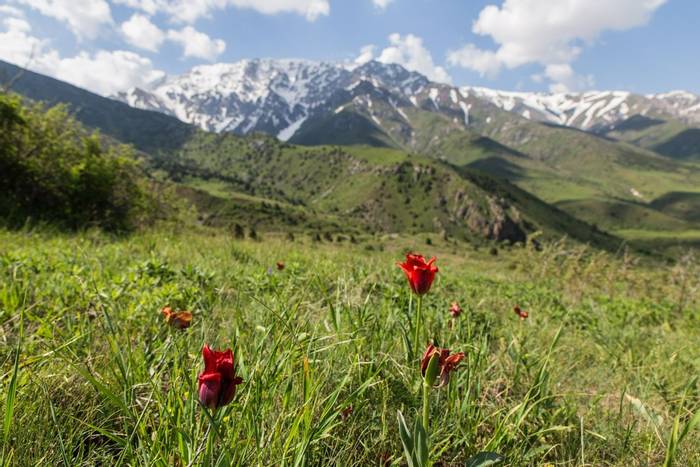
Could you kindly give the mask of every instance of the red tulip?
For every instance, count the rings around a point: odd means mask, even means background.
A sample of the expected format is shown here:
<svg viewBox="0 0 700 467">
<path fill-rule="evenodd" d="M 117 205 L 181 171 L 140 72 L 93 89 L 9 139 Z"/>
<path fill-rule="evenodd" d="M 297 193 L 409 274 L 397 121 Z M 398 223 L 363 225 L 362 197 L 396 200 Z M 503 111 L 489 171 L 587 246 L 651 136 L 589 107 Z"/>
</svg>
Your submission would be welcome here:
<svg viewBox="0 0 700 467">
<path fill-rule="evenodd" d="M 522 320 L 526 319 L 529 315 L 527 311 L 522 310 L 519 306 L 516 305 L 513 310 L 520 318 Z"/>
<path fill-rule="evenodd" d="M 434 355 L 438 355 L 439 359 L 439 373 L 440 381 L 437 387 L 441 387 L 449 383 L 449 377 L 451 372 L 455 370 L 458 364 L 465 358 L 465 354 L 462 351 L 451 355 L 449 349 L 442 349 L 429 344 L 425 351 L 421 360 L 421 372 L 424 377 L 426 370 L 431 359 Z"/>
<path fill-rule="evenodd" d="M 192 315 L 190 312 L 186 311 L 173 312 L 171 307 L 165 306 L 161 311 L 164 317 L 166 322 L 173 327 L 180 330 L 188 328 L 190 326 L 192 319 Z"/>
<path fill-rule="evenodd" d="M 410 287 L 416 294 L 421 295 L 427 293 L 430 289 L 438 269 L 434 264 L 436 257 L 431 258 L 427 263 L 422 255 L 408 253 L 406 256 L 406 261 L 403 263 L 397 263 L 403 270 L 408 280 Z"/>
<path fill-rule="evenodd" d="M 205 369 L 199 376 L 199 399 L 202 404 L 212 410 L 226 405 L 232 401 L 235 394 L 236 386 L 244 381 L 235 375 L 235 366 L 233 360 L 233 353 L 231 349 L 223 351 L 212 350 L 205 344 L 202 350 L 205 365 Z"/>
<path fill-rule="evenodd" d="M 449 311 L 453 318 L 455 318 L 459 316 L 462 312 L 462 310 L 458 303 L 454 302 L 453 302 L 450 307 Z"/>
</svg>

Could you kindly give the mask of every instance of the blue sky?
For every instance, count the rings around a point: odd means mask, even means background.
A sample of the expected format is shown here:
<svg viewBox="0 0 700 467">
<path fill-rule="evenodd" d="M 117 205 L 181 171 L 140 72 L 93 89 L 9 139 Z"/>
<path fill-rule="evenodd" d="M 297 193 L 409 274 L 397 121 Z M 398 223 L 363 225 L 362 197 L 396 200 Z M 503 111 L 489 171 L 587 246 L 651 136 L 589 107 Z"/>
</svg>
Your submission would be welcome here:
<svg viewBox="0 0 700 467">
<path fill-rule="evenodd" d="M 623 89 L 646 94 L 683 88 L 700 94 L 700 63 L 698 57 L 700 1 L 689 0 L 0 0 L 0 58 L 49 74 L 106 95 L 134 85 L 143 85 L 165 74 L 179 74 L 196 65 L 257 57 L 294 58 L 354 62 L 371 58 L 398 63 L 421 72 L 438 81 L 513 90 L 578 91 L 589 89 Z"/>
</svg>

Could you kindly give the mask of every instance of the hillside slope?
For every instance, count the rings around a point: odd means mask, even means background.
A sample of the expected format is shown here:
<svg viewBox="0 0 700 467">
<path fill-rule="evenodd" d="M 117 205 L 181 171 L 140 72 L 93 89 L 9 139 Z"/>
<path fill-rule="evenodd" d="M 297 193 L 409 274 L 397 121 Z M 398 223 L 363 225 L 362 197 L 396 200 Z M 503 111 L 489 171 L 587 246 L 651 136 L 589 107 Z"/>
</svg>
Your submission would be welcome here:
<svg viewBox="0 0 700 467">
<path fill-rule="evenodd" d="M 602 233 L 531 196 L 527 197 L 507 182 L 496 182 L 485 176 L 471 175 L 469 168 L 458 169 L 449 163 L 388 148 L 356 147 L 302 147 L 285 144 L 272 137 L 261 135 L 242 137 L 227 133 L 208 133 L 163 114 L 135 109 L 41 75 L 27 72 L 16 81 L 14 89 L 33 99 L 67 103 L 83 123 L 146 152 L 153 167 L 177 181 L 212 180 L 224 185 L 231 199 L 243 194 L 274 202 L 278 206 L 299 206 L 313 216 L 320 213 L 345 219 L 347 224 L 370 231 L 393 232 L 438 232 L 462 238 L 485 238 L 499 240 L 523 241 L 530 232 L 541 230 L 552 237 L 564 235 L 607 248 L 614 248 L 619 241 Z M 219 202 L 207 201 L 221 212 L 222 206 Z M 376 138 L 385 138 L 380 131 Z"/>
<path fill-rule="evenodd" d="M 580 130 L 532 121 L 501 109 L 469 93 L 461 94 L 449 86 L 432 84 L 414 94 L 409 101 L 365 81 L 339 94 L 324 107 L 319 107 L 314 117 L 306 120 L 290 141 L 303 144 L 321 142 L 328 144 L 346 137 L 345 127 L 339 119 L 348 119 L 348 114 L 372 123 L 372 133 L 363 138 L 357 131 L 353 132 L 353 142 L 373 144 L 373 135 L 379 132 L 396 147 L 430 156 L 457 165 L 469 165 L 507 179 L 549 202 L 554 202 L 571 199 L 618 198 L 631 201 L 650 200 L 672 190 L 694 191 L 700 188 L 700 172 L 697 168 L 680 163 L 628 144 L 615 142 Z"/>
<path fill-rule="evenodd" d="M 131 144 L 138 149 L 147 152 L 167 151 L 182 146 L 197 130 L 193 126 L 158 112 L 133 108 L 126 104 L 112 99 L 106 98 L 53 78 L 26 70 L 6 62 L 0 61 L 0 78 L 12 83 L 10 90 L 33 100 L 47 103 L 48 105 L 67 104 L 75 118 L 88 128 L 98 129 L 103 133 L 125 143 Z"/>
</svg>

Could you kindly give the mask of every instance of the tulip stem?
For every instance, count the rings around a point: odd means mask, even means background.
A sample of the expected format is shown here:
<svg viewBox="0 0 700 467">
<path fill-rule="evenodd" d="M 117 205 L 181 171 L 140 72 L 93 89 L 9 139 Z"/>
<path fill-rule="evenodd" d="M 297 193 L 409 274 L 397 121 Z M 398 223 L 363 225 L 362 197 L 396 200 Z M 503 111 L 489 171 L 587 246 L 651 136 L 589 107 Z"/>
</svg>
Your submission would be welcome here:
<svg viewBox="0 0 700 467">
<path fill-rule="evenodd" d="M 422 415 L 423 427 L 427 434 L 428 433 L 429 427 L 429 405 L 430 407 L 429 398 L 431 389 L 425 382 L 422 384 L 423 388 L 423 400 Z"/>
<path fill-rule="evenodd" d="M 421 351 L 420 348 L 420 339 L 422 320 L 422 296 L 418 294 L 417 301 L 417 307 L 415 319 L 415 330 L 414 343 L 415 353 L 418 357 Z"/>
</svg>

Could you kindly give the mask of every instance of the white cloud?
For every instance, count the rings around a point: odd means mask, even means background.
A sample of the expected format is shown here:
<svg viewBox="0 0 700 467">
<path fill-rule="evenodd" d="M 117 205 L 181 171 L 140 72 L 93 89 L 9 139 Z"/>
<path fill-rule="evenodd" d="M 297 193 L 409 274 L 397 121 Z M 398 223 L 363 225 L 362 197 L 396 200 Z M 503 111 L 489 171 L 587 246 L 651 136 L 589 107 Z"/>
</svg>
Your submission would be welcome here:
<svg viewBox="0 0 700 467">
<path fill-rule="evenodd" d="M 444 68 L 434 64 L 430 51 L 424 46 L 421 38 L 412 34 L 402 36 L 397 33 L 389 35 L 389 41 L 391 45 L 383 49 L 377 59 L 379 61 L 385 63 L 396 63 L 401 65 L 410 70 L 413 70 L 423 74 L 430 79 L 434 81 L 447 83 L 451 83 L 451 78 Z M 368 51 L 364 47 L 363 52 Z"/>
<path fill-rule="evenodd" d="M 7 17 L 2 22 L 5 31 L 0 33 L 0 59 L 23 66 L 27 65 L 32 58 L 38 56 L 42 56 L 46 54 L 46 42 L 30 35 L 31 27 L 24 19 L 13 17 Z"/>
<path fill-rule="evenodd" d="M 166 39 L 183 46 L 183 57 L 195 57 L 210 60 L 216 59 L 226 48 L 226 44 L 223 40 L 210 38 L 207 34 L 198 31 L 191 26 L 187 26 L 179 30 L 169 30 L 165 32 L 160 29 L 146 16 L 136 13 L 127 21 L 123 23 L 120 28 L 125 40 L 132 45 L 155 53 Z"/>
<path fill-rule="evenodd" d="M 30 7 L 45 15 L 66 23 L 72 32 L 79 38 L 95 38 L 100 32 L 103 25 L 111 25 L 113 22 L 109 4 L 104 0 L 15 0 L 19 3 Z"/>
<path fill-rule="evenodd" d="M 128 43 L 136 47 L 155 52 L 159 49 L 165 38 L 165 33 L 162 31 L 145 16 L 140 14 L 133 14 L 130 19 L 121 24 L 120 28 L 123 36 Z"/>
<path fill-rule="evenodd" d="M 10 17 L 24 18 L 24 12 L 21 10 L 15 7 L 8 5 L 0 5 L 0 14 Z"/>
<path fill-rule="evenodd" d="M 549 87 L 551 92 L 567 92 L 590 88 L 594 85 L 594 80 L 592 75 L 583 76 L 576 73 L 569 64 L 549 64 L 545 67 L 544 76 L 553 82 Z"/>
<path fill-rule="evenodd" d="M 82 52 L 75 57 L 58 60 L 57 67 L 53 73 L 56 78 L 61 79 L 103 95 L 110 95 L 134 86 L 145 86 L 154 81 L 160 79 L 165 75 L 162 71 L 154 69 L 150 60 L 132 52 L 119 50 L 115 51 L 106 51 L 102 50 L 93 55 Z"/>
<path fill-rule="evenodd" d="M 583 47 L 595 41 L 604 30 L 624 30 L 646 24 L 654 12 L 668 0 L 568 0 L 564 1 L 536 0 L 505 0 L 501 6 L 489 5 L 482 9 L 472 28 L 473 33 L 490 37 L 499 46 L 495 51 L 481 50 L 471 43 L 447 55 L 451 64 L 466 67 L 487 75 L 493 75 L 504 67 L 510 69 L 530 63 L 559 66 L 572 63 L 581 52 Z M 576 77 L 570 67 L 571 74 L 563 73 L 564 68 L 554 68 L 544 74 L 551 80 L 555 75 L 564 79 L 557 83 L 567 87 L 574 84 L 583 85 L 590 79 Z"/>
<path fill-rule="evenodd" d="M 226 44 L 223 40 L 217 39 L 212 39 L 206 34 L 198 31 L 189 25 L 179 30 L 170 30 L 167 35 L 168 39 L 181 44 L 183 48 L 184 57 L 196 57 L 208 60 L 213 60 L 219 55 L 225 51 Z"/>
<path fill-rule="evenodd" d="M 103 95 L 109 95 L 134 86 L 144 86 L 164 76 L 163 72 L 154 68 L 150 60 L 132 52 L 124 51 L 99 51 L 94 54 L 82 52 L 73 57 L 61 57 L 57 51 L 49 47 L 48 41 L 31 36 L 31 27 L 27 22 L 19 18 L 7 18 L 1 22 L 5 30 L 0 33 L 0 59 L 8 61 L 54 77 Z"/>
<path fill-rule="evenodd" d="M 164 8 L 164 4 L 169 3 L 162 0 L 112 0 L 114 4 L 119 4 L 127 6 L 131 8 L 140 10 L 152 16 Z"/>
<path fill-rule="evenodd" d="M 393 2 L 393 0 L 372 0 L 373 4 L 378 8 L 382 10 L 386 9 L 389 4 Z"/>
<path fill-rule="evenodd" d="M 475 70 L 483 76 L 495 77 L 500 72 L 502 65 L 496 54 L 492 51 L 478 49 L 474 44 L 468 44 L 458 50 L 449 52 L 447 58 L 448 63 L 452 66 L 459 66 Z"/>
<path fill-rule="evenodd" d="M 374 45 L 366 45 L 361 48 L 360 53 L 356 59 L 355 57 L 354 63 L 357 65 L 361 65 L 366 63 L 370 61 L 374 58 L 374 51 L 377 47 Z"/>
<path fill-rule="evenodd" d="M 293 13 L 303 15 L 308 21 L 314 21 L 321 16 L 327 16 L 330 12 L 329 0 L 113 0 L 117 3 L 139 9 L 151 15 L 161 12 L 167 15 L 176 22 L 193 23 L 201 17 L 210 17 L 212 12 L 230 7 L 246 8 L 253 9 L 264 14 Z"/>
</svg>

